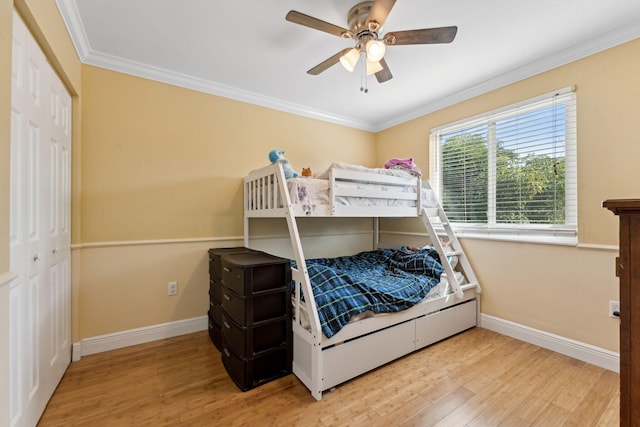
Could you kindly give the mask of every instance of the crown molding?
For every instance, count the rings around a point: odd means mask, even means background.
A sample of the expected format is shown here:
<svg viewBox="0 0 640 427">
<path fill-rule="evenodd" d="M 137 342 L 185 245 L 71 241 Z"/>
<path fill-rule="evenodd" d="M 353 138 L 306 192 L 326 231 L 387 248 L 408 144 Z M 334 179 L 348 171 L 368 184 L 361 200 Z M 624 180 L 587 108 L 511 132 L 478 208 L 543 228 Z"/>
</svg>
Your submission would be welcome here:
<svg viewBox="0 0 640 427">
<path fill-rule="evenodd" d="M 345 126 L 373 132 L 374 127 L 371 123 L 310 108 L 306 106 L 262 95 L 234 87 L 179 73 L 139 62 L 97 52 L 92 51 L 81 60 L 86 64 L 156 81 L 176 86 L 214 95 L 293 114 L 334 123 Z"/>
<path fill-rule="evenodd" d="M 78 11 L 75 0 L 55 0 L 64 23 L 68 31 L 76 50 L 82 62 L 91 53 L 91 47 Z"/>
<path fill-rule="evenodd" d="M 152 66 L 138 62 L 96 52 L 91 47 L 77 9 L 75 0 L 55 0 L 80 58 L 83 63 L 168 84 L 293 114 L 372 132 L 378 132 L 514 83 L 635 39 L 640 37 L 640 23 L 630 25 L 591 39 L 553 55 L 450 95 L 403 114 L 397 115 L 382 123 L 373 123 L 310 108 L 307 106 L 261 95 L 253 92 Z"/>
<path fill-rule="evenodd" d="M 310 108 L 306 106 L 269 97 L 241 89 L 217 83 L 137 62 L 97 52 L 92 49 L 85 31 L 75 0 L 56 0 L 56 4 L 82 63 L 95 66 L 189 89 L 294 114 L 372 132 L 374 127 L 371 123 Z"/>
<path fill-rule="evenodd" d="M 444 97 L 437 101 L 429 103 L 418 109 L 413 109 L 405 114 L 399 115 L 385 122 L 381 123 L 373 131 L 378 132 L 434 112 L 489 92 L 584 58 L 605 50 L 636 39 L 640 37 L 640 23 L 621 28 L 614 32 L 610 32 L 603 36 L 591 39 L 553 55 L 499 76 L 451 95 Z"/>
</svg>

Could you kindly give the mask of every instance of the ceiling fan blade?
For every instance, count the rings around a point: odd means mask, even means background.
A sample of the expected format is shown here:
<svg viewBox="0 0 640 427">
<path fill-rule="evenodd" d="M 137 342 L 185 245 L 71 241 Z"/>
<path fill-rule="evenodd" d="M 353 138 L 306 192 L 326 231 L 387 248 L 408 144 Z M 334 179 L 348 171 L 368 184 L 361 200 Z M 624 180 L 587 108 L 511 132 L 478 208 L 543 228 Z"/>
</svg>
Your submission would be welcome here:
<svg viewBox="0 0 640 427">
<path fill-rule="evenodd" d="M 349 30 L 296 11 L 290 10 L 286 16 L 286 20 L 291 22 L 328 33 L 339 37 L 348 38 L 353 37 L 353 33 Z"/>
<path fill-rule="evenodd" d="M 390 71 L 386 62 L 383 57 L 379 62 L 383 69 L 375 74 L 376 78 L 379 83 L 383 83 L 391 79 L 392 79 L 393 75 Z"/>
<path fill-rule="evenodd" d="M 351 48 L 346 48 L 341 51 L 330 57 L 314 67 L 308 70 L 307 73 L 313 75 L 317 75 L 339 62 L 341 57 L 351 50 Z"/>
<path fill-rule="evenodd" d="M 390 45 L 430 44 L 449 43 L 453 41 L 457 32 L 457 26 L 453 26 L 449 27 L 423 29 L 391 32 L 384 35 L 385 44 Z"/>
<path fill-rule="evenodd" d="M 391 10 L 396 2 L 396 0 L 374 0 L 368 15 L 367 20 L 367 26 L 370 31 L 376 31 L 383 26 Z"/>
</svg>

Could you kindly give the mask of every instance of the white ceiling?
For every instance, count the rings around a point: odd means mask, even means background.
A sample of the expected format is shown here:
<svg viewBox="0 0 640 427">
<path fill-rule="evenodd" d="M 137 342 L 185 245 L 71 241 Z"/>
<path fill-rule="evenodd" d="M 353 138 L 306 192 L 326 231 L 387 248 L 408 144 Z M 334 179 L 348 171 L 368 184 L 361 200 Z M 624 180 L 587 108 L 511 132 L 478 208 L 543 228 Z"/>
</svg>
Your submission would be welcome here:
<svg viewBox="0 0 640 427">
<path fill-rule="evenodd" d="M 394 46 L 388 48 L 385 58 L 394 78 L 380 85 L 373 75 L 367 79 L 368 93 L 361 92 L 361 63 L 352 74 L 337 64 L 318 76 L 307 75 L 305 71 L 355 42 L 285 21 L 285 15 L 292 9 L 346 28 L 347 12 L 358 0 L 327 0 L 317 1 L 271 0 L 56 0 L 82 61 L 86 63 L 264 106 L 371 131 L 377 131 L 630 40 L 640 37 L 640 0 L 540 0 L 532 1 L 496 0 L 397 0 L 381 32 L 458 25 L 457 37 L 451 44 Z"/>
</svg>

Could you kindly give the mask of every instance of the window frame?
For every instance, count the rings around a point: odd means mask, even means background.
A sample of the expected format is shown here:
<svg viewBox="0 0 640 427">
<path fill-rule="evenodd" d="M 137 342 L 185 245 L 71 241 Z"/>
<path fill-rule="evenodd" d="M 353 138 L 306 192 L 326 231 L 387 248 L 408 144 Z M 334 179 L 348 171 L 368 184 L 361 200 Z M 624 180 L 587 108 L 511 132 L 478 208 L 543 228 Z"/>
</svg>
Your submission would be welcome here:
<svg viewBox="0 0 640 427">
<path fill-rule="evenodd" d="M 577 135 L 576 114 L 577 104 L 575 91 L 572 86 L 558 90 L 451 123 L 432 128 L 429 137 L 429 178 L 431 186 L 440 200 L 442 193 L 442 162 L 440 144 L 440 135 L 483 124 L 491 128 L 491 123 L 561 103 L 565 103 L 565 163 L 566 167 L 565 184 L 565 224 L 507 224 L 495 223 L 495 186 L 492 190 L 491 181 L 488 186 L 488 196 L 489 212 L 487 212 L 487 223 L 462 223 L 450 222 L 459 237 L 510 241 L 577 246 L 578 213 L 577 198 Z M 488 171 L 489 176 L 495 175 L 495 163 L 491 163 L 491 152 L 495 151 L 496 141 L 488 140 L 488 164 L 493 165 L 492 171 Z"/>
</svg>

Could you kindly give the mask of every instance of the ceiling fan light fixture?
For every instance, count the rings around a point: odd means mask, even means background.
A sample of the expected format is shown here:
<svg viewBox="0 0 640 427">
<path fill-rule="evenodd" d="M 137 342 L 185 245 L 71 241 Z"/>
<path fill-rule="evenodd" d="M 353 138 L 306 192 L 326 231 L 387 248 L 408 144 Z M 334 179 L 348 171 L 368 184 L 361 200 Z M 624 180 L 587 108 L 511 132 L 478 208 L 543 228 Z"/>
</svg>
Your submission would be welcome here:
<svg viewBox="0 0 640 427">
<path fill-rule="evenodd" d="M 367 59 L 366 62 L 366 73 L 367 75 L 371 75 L 376 73 L 382 70 L 383 68 L 380 62 L 372 62 Z"/>
<path fill-rule="evenodd" d="M 371 62 L 375 63 L 380 61 L 384 56 L 386 48 L 384 42 L 380 40 L 372 39 L 367 42 L 365 47 L 367 59 Z"/>
<path fill-rule="evenodd" d="M 353 72 L 359 60 L 360 56 L 364 55 L 366 60 L 362 72 L 363 77 L 362 81 L 366 82 L 366 75 L 375 74 L 376 80 L 380 83 L 386 82 L 393 78 L 385 59 L 386 46 L 409 45 L 424 45 L 450 43 L 455 39 L 458 27 L 454 26 L 408 30 L 386 33 L 381 38 L 379 34 L 384 26 L 387 18 L 397 0 L 358 0 L 359 2 L 349 10 L 347 17 L 348 29 L 305 14 L 291 9 L 285 17 L 287 21 L 346 39 L 352 39 L 356 42 L 353 48 L 345 47 L 306 72 L 311 75 L 318 75 L 339 62 L 350 72 Z"/>
<path fill-rule="evenodd" d="M 357 49 L 353 48 L 340 58 L 340 62 L 347 71 L 353 72 L 358 61 L 360 56 L 360 52 Z"/>
</svg>

